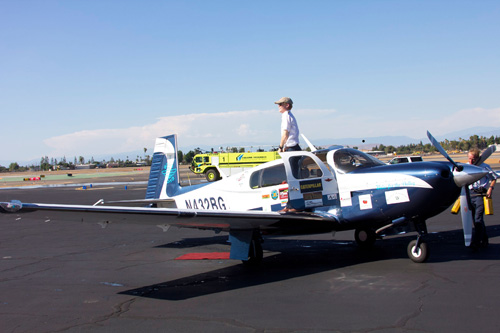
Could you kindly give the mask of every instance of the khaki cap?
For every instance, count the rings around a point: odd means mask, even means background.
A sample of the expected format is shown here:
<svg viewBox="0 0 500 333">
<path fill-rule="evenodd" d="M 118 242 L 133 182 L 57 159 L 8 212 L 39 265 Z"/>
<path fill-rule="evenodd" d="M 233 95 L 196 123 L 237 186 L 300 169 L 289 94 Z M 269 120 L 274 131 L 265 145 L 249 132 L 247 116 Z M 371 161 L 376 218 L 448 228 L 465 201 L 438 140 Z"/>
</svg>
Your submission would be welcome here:
<svg viewBox="0 0 500 333">
<path fill-rule="evenodd" d="M 276 100 L 275 104 L 279 104 L 284 103 L 291 104 L 292 106 L 293 102 L 292 99 L 288 97 L 284 97 L 280 98 L 277 102 Z"/>
</svg>

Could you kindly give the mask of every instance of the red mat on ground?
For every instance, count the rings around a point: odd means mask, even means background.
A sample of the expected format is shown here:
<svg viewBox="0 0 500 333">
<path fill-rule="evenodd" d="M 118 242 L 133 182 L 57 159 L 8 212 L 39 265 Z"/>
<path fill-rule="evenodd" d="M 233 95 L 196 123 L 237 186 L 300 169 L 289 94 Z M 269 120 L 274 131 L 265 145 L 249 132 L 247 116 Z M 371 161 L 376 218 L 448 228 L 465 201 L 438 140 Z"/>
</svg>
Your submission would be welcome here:
<svg viewBox="0 0 500 333">
<path fill-rule="evenodd" d="M 229 259 L 230 252 L 213 252 L 211 253 L 191 253 L 183 255 L 175 259 L 176 260 L 203 260 L 208 259 L 212 260 L 223 259 Z"/>
</svg>

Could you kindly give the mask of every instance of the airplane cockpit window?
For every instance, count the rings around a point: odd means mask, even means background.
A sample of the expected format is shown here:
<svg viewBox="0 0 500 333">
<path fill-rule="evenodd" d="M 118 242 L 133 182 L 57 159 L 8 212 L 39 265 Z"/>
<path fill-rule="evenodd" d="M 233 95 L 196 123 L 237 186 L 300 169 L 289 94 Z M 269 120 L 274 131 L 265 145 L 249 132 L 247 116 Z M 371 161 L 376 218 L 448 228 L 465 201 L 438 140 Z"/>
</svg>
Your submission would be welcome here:
<svg viewBox="0 0 500 333">
<path fill-rule="evenodd" d="M 317 178 L 323 176 L 321 169 L 318 165 L 314 160 L 307 156 L 294 156 L 289 159 L 292 172 L 294 179 L 300 179 Z"/>
<path fill-rule="evenodd" d="M 278 185 L 287 183 L 286 173 L 285 169 L 284 164 L 280 164 L 260 170 L 253 173 L 250 178 L 250 187 L 253 189 L 258 188 Z"/>
<path fill-rule="evenodd" d="M 353 149 L 340 149 L 335 152 L 334 157 L 334 162 L 337 169 L 342 172 L 347 173 L 357 170 L 370 167 L 381 165 L 385 165 L 383 162 L 369 155 Z"/>
</svg>

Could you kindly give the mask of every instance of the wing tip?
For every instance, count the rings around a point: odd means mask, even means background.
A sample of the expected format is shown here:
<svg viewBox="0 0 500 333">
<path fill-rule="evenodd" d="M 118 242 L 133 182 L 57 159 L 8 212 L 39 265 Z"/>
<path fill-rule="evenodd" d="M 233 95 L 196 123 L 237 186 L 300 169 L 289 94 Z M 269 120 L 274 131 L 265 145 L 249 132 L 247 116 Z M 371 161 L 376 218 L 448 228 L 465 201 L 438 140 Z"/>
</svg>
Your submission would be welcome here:
<svg viewBox="0 0 500 333">
<path fill-rule="evenodd" d="M 10 201 L 12 202 L 0 202 L 0 212 L 9 213 L 15 213 L 22 209 L 23 205 L 21 201 L 15 200 Z"/>
</svg>

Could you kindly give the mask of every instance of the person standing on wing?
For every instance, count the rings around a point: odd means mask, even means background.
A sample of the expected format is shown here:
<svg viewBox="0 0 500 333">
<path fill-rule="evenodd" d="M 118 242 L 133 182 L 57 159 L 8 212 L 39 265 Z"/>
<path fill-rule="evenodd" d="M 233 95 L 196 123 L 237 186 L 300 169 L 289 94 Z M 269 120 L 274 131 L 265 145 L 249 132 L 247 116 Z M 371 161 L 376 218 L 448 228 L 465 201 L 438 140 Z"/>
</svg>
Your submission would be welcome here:
<svg viewBox="0 0 500 333">
<path fill-rule="evenodd" d="M 295 118 L 291 111 L 293 106 L 293 102 L 291 98 L 287 97 L 283 97 L 274 103 L 279 106 L 279 110 L 282 115 L 281 124 L 281 138 L 279 147 L 278 152 L 293 151 L 299 151 L 302 149 L 299 145 L 299 129 Z"/>
</svg>

